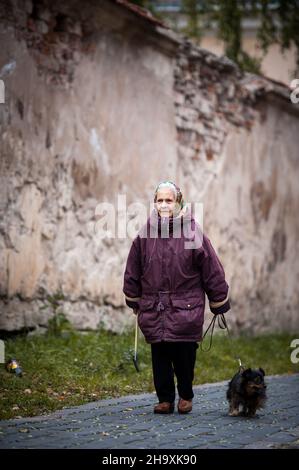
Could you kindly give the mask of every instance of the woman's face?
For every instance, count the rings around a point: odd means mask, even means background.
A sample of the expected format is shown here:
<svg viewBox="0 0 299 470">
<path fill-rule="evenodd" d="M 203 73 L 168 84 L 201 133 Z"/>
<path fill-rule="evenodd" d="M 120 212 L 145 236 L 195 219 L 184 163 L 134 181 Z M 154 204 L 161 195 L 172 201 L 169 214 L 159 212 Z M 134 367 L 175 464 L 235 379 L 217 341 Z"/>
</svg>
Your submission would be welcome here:
<svg viewBox="0 0 299 470">
<path fill-rule="evenodd" d="M 162 188 L 157 192 L 156 207 L 161 217 L 169 217 L 173 216 L 175 207 L 175 196 L 172 190 L 168 188 Z"/>
</svg>

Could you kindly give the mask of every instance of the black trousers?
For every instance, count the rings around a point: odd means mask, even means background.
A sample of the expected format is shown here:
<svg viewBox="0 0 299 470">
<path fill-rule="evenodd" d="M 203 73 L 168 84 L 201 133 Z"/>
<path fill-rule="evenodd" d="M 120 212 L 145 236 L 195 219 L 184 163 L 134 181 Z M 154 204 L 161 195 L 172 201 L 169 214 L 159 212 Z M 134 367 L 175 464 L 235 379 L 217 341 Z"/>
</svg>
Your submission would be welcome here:
<svg viewBox="0 0 299 470">
<path fill-rule="evenodd" d="M 194 396 L 192 388 L 192 384 L 194 377 L 194 369 L 196 358 L 196 351 L 198 347 L 198 343 L 194 342 L 161 342 L 151 344 L 152 363 L 154 383 L 158 399 L 160 403 L 165 401 L 170 402 L 175 402 L 175 389 L 174 374 L 177 379 L 177 386 L 179 397 L 188 400 L 192 399 Z"/>
</svg>

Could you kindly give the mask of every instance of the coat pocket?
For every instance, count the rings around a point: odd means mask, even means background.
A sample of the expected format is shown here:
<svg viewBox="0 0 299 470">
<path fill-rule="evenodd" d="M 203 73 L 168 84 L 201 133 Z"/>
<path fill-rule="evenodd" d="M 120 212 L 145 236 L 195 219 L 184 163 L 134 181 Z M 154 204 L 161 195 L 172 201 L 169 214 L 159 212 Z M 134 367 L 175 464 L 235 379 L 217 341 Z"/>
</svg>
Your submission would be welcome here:
<svg viewBox="0 0 299 470">
<path fill-rule="evenodd" d="M 142 298 L 139 303 L 140 311 L 138 317 L 138 323 L 141 330 L 147 341 L 154 338 L 158 338 L 161 334 L 161 316 L 159 312 L 157 312 L 156 305 L 156 298 Z"/>
<path fill-rule="evenodd" d="M 172 315 L 171 322 L 174 334 L 178 336 L 183 336 L 187 338 L 194 335 L 195 333 L 200 332 L 203 323 L 204 317 L 204 307 L 202 299 L 198 298 L 192 298 L 194 299 L 187 298 L 189 299 L 172 299 Z"/>
<path fill-rule="evenodd" d="M 187 310 L 185 311 L 191 310 L 201 305 L 202 304 L 202 300 L 200 299 L 172 299 L 172 304 L 175 310 Z"/>
</svg>

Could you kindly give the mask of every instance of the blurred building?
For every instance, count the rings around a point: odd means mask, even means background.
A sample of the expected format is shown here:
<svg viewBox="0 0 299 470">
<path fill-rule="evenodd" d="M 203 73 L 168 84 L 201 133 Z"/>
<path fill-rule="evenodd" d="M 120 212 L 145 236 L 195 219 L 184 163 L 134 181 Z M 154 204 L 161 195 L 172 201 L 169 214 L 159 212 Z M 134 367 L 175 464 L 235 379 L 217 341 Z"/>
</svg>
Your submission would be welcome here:
<svg viewBox="0 0 299 470">
<path fill-rule="evenodd" d="M 296 51 L 294 46 L 290 49 L 282 53 L 279 45 L 273 43 L 269 48 L 267 53 L 262 60 L 261 65 L 261 73 L 270 78 L 284 83 L 289 85 L 292 79 L 296 64 Z M 151 3 L 159 15 L 161 15 L 166 23 L 177 31 L 183 32 L 187 26 L 188 20 L 187 16 L 182 13 L 182 0 L 151 0 Z M 255 18 L 249 16 L 242 21 L 243 39 L 243 48 L 249 55 L 260 59 L 264 56 L 258 45 L 257 38 L 257 31 L 259 27 L 259 21 Z M 217 26 L 212 24 L 210 28 L 203 31 L 203 35 L 199 45 L 204 48 L 220 56 L 224 54 L 224 43 L 217 36 Z"/>
</svg>

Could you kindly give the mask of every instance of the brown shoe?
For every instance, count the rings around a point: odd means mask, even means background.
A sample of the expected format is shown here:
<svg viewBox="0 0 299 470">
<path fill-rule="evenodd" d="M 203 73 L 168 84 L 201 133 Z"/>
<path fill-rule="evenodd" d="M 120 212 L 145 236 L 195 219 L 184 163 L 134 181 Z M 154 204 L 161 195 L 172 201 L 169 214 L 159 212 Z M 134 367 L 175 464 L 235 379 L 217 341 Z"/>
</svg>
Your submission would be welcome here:
<svg viewBox="0 0 299 470">
<path fill-rule="evenodd" d="M 166 402 L 162 402 L 154 406 L 154 413 L 165 414 L 169 414 L 174 412 L 174 403 Z"/>
<path fill-rule="evenodd" d="M 185 400 L 181 398 L 180 397 L 178 404 L 178 412 L 182 414 L 184 414 L 192 411 L 192 399 L 190 400 Z"/>
</svg>

